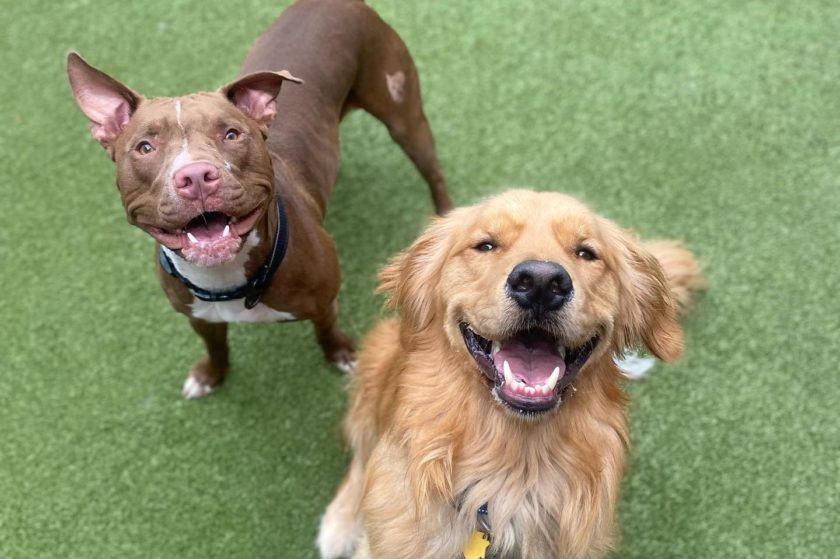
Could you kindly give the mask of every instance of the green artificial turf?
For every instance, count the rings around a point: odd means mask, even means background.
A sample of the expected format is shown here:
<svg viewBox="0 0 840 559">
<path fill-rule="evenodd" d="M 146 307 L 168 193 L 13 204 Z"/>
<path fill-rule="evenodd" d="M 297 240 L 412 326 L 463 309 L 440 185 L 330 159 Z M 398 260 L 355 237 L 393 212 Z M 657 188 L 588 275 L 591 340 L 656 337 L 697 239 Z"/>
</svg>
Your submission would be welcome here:
<svg viewBox="0 0 840 559">
<path fill-rule="evenodd" d="M 678 365 L 657 367 L 648 380 L 630 385 L 633 447 L 620 510 L 622 541 L 616 558 L 832 558 L 840 552 L 840 393 L 837 362 L 840 321 L 837 265 L 840 260 L 840 11 L 832 1 L 562 2 L 372 0 L 374 7 L 403 35 L 419 66 L 427 110 L 454 201 L 465 204 L 512 185 L 573 192 L 610 217 L 647 235 L 682 238 L 703 260 L 712 286 L 686 322 L 688 350 Z M 146 95 L 171 95 L 218 87 L 232 78 L 250 44 L 280 10 L 280 2 L 187 0 L 26 2 L 1 1 L 0 172 L 0 558 L 312 558 L 318 520 L 346 466 L 337 426 L 344 411 L 344 380 L 323 361 L 307 324 L 232 326 L 233 371 L 221 392 L 201 401 L 182 401 L 178 393 L 186 371 L 202 349 L 183 318 L 170 310 L 153 277 L 151 238 L 125 224 L 108 157 L 90 137 L 65 83 L 64 54 L 71 48 Z M 418 234 L 431 207 L 424 184 L 379 122 L 355 112 L 342 128 L 342 169 L 326 222 L 339 247 L 344 273 L 341 324 L 359 337 L 376 318 L 381 301 L 372 295 L 377 267 Z"/>
</svg>

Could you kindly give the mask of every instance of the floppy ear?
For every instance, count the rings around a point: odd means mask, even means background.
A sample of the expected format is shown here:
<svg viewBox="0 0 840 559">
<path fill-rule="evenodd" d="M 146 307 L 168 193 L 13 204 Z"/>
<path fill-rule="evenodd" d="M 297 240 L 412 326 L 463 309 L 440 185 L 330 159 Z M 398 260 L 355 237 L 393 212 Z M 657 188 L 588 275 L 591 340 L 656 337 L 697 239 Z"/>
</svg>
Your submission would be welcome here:
<svg viewBox="0 0 840 559">
<path fill-rule="evenodd" d="M 118 137 L 143 98 L 121 83 L 88 64 L 81 56 L 74 52 L 70 52 L 67 57 L 67 71 L 72 91 L 79 108 L 89 118 L 91 134 L 107 150 Z"/>
<path fill-rule="evenodd" d="M 453 211 L 443 218 L 436 218 L 410 247 L 393 258 L 379 274 L 379 284 L 375 292 L 390 294 L 388 307 L 401 310 L 404 317 L 419 329 L 425 328 L 433 320 L 438 302 L 436 294 L 441 273 L 451 248 L 452 234 L 465 209 L 461 208 Z"/>
<path fill-rule="evenodd" d="M 276 115 L 276 98 L 284 81 L 291 81 L 299 84 L 303 82 L 285 70 L 278 72 L 260 72 L 249 74 L 221 88 L 220 92 L 242 111 L 253 119 L 265 125 L 269 125 Z"/>
<path fill-rule="evenodd" d="M 677 320 L 677 308 L 670 288 L 659 261 L 627 232 L 608 221 L 604 229 L 612 247 L 612 265 L 618 277 L 620 285 L 619 315 L 616 324 L 616 337 L 615 350 L 619 352 L 641 340 L 654 355 L 667 362 L 672 362 L 681 356 L 683 348 L 683 332 Z"/>
</svg>

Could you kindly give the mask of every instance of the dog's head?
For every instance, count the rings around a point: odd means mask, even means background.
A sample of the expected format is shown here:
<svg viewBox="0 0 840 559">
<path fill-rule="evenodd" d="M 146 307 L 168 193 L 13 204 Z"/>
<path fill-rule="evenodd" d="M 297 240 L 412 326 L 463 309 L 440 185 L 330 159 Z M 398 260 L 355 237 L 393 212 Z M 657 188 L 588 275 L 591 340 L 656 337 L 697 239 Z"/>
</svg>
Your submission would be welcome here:
<svg viewBox="0 0 840 559">
<path fill-rule="evenodd" d="M 242 246 L 242 240 L 254 227 L 269 208 L 274 196 L 274 182 L 270 157 L 265 144 L 267 130 L 276 113 L 275 99 L 284 81 L 301 82 L 286 72 L 262 72 L 245 76 L 213 93 L 199 93 L 182 97 L 146 99 L 111 77 L 87 64 L 78 54 L 70 53 L 67 59 L 68 76 L 77 104 L 89 120 L 92 135 L 107 151 L 116 164 L 117 184 L 129 222 L 143 229 L 165 246 L 197 265 L 211 266 L 231 260 Z"/>
<path fill-rule="evenodd" d="M 391 305 L 401 310 L 406 326 L 418 332 L 443 331 L 454 351 L 464 352 L 464 358 L 477 365 L 469 369 L 483 373 L 491 393 L 509 409 L 531 416 L 557 408 L 565 388 L 594 361 L 608 358 L 640 340 L 657 356 L 669 362 L 679 357 L 682 349 L 682 332 L 676 318 L 676 310 L 659 262 L 629 234 L 567 195 L 513 190 L 471 207 L 461 208 L 434 222 L 409 249 L 396 257 L 380 274 L 380 290 L 391 293 Z"/>
</svg>

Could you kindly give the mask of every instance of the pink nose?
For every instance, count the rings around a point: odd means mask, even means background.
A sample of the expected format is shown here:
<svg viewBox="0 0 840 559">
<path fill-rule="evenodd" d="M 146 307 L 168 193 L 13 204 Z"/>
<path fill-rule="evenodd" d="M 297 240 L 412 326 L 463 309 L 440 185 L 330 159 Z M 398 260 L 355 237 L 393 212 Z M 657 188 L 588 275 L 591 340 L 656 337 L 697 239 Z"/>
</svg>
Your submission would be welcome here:
<svg viewBox="0 0 840 559">
<path fill-rule="evenodd" d="M 207 197 L 213 194 L 218 188 L 220 181 L 220 173 L 218 168 L 209 162 L 203 161 L 199 161 L 184 165 L 175 171 L 173 175 L 173 181 L 177 192 L 181 197 L 189 199 L 195 199 Z"/>
</svg>

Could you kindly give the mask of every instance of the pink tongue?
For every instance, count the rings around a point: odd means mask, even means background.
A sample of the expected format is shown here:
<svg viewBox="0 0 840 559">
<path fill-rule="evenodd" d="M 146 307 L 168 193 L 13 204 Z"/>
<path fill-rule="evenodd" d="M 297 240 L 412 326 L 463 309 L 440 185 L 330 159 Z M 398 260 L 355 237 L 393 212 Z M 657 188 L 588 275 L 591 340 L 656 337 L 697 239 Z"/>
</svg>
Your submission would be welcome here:
<svg viewBox="0 0 840 559">
<path fill-rule="evenodd" d="M 226 223 L 226 218 L 221 215 L 212 215 L 207 217 L 207 223 L 200 217 L 194 220 L 190 224 L 186 230 L 193 235 L 200 241 L 209 241 L 222 236 Z"/>
<path fill-rule="evenodd" d="M 512 339 L 501 343 L 500 349 L 493 357 L 494 363 L 498 371 L 503 372 L 504 362 L 507 361 L 514 378 L 521 380 L 532 386 L 545 383 L 555 368 L 560 367 L 560 377 L 562 378 L 566 368 L 564 359 L 556 353 L 555 349 L 549 342 L 542 340 L 530 342 L 526 345 L 522 340 Z"/>
</svg>

